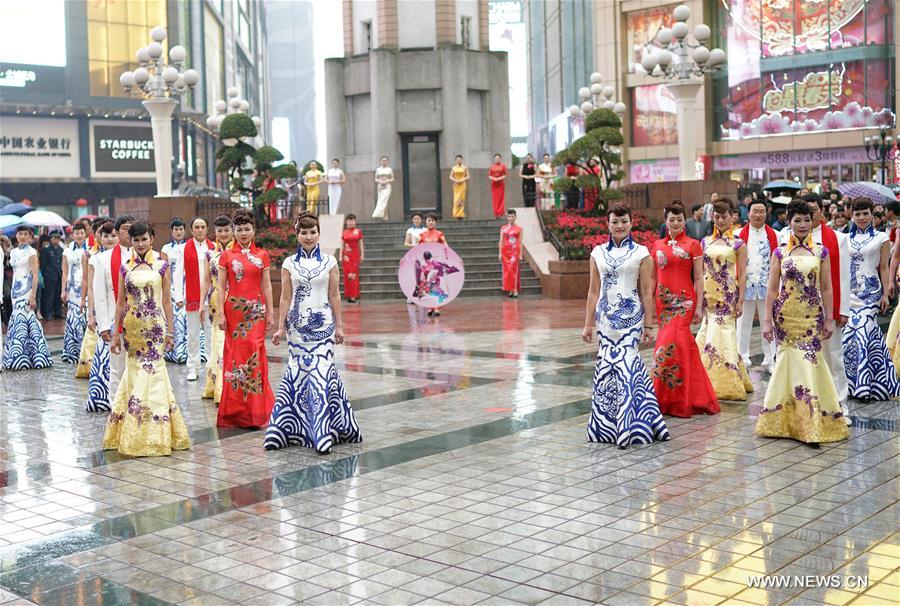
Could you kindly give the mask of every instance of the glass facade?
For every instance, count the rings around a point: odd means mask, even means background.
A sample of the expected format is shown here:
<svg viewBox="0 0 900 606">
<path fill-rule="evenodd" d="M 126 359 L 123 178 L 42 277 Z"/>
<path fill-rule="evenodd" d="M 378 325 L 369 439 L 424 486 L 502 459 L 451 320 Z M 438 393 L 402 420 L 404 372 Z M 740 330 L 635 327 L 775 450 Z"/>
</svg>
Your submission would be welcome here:
<svg viewBox="0 0 900 606">
<path fill-rule="evenodd" d="M 149 43 L 149 30 L 158 25 L 167 26 L 166 0 L 93 0 L 87 2 L 88 34 L 88 51 L 90 94 L 94 96 L 126 97 L 119 83 L 119 77 L 123 72 L 136 69 L 139 65 L 135 58 L 135 51 Z M 164 41 L 164 53 L 168 51 Z"/>
<path fill-rule="evenodd" d="M 719 139 L 740 139 L 781 134 L 828 131 L 894 124 L 893 103 L 893 8 L 891 0 L 723 0 L 718 4 L 716 45 L 726 49 L 728 56 L 728 68 L 714 78 L 715 122 Z"/>
<path fill-rule="evenodd" d="M 225 99 L 225 86 L 224 45 L 223 40 L 224 34 L 222 24 L 209 6 L 204 7 L 204 34 L 205 44 L 204 53 L 206 108 L 207 113 L 214 112 L 215 101 Z"/>
<path fill-rule="evenodd" d="M 650 146 L 672 144 L 677 144 L 677 120 L 675 100 L 665 85 L 661 84 L 655 84 L 635 87 L 631 89 L 632 101 L 632 124 L 631 133 L 632 137 L 631 146 Z"/>
</svg>

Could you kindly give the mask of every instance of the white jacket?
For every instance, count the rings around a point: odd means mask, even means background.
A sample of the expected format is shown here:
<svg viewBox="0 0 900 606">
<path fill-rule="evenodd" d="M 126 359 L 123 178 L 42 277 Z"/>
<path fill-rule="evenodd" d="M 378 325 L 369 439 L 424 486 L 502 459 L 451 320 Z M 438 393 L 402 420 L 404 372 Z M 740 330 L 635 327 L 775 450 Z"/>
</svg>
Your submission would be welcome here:
<svg viewBox="0 0 900 606">
<path fill-rule="evenodd" d="M 112 330 L 115 321 L 116 301 L 113 285 L 113 279 L 118 280 L 119 276 L 112 276 L 111 269 L 112 253 L 116 248 L 112 248 L 91 257 L 88 263 L 95 268 L 91 290 L 94 297 L 94 308 L 98 334 L 108 330 Z M 131 248 L 122 247 L 122 267 L 127 262 L 131 255 Z"/>
</svg>

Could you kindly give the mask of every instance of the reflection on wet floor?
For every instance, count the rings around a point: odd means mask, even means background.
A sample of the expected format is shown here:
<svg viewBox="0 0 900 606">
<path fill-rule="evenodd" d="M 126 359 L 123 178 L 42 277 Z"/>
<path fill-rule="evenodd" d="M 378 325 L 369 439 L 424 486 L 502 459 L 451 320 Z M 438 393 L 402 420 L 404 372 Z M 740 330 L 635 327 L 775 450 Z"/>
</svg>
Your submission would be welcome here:
<svg viewBox="0 0 900 606">
<path fill-rule="evenodd" d="M 852 403 L 851 440 L 814 450 L 792 441 L 757 439 L 752 428 L 769 376 L 752 368 L 756 390 L 750 402 L 724 403 L 721 415 L 668 420 L 672 441 L 622 450 L 584 441 L 595 351 L 580 341 L 581 303 L 522 300 L 471 318 L 445 313 L 438 322 L 412 322 L 405 311 L 375 318 L 365 305 L 353 310 L 358 329 L 337 355 L 366 442 L 338 447 L 326 457 L 301 448 L 264 452 L 261 431 L 216 429 L 214 405 L 198 398 L 198 384 L 186 382 L 184 366 L 169 369 L 191 432 L 193 449 L 159 459 L 132 459 L 98 449 L 105 419 L 81 412 L 87 386 L 61 364 L 42 372 L 0 374 L 0 604 L 397 604 L 893 604 L 900 601 L 900 535 L 897 530 L 897 402 Z M 839 578 L 837 586 L 749 587 L 758 574 Z M 284 348 L 270 348 L 271 377 L 276 384 L 286 362 Z"/>
</svg>

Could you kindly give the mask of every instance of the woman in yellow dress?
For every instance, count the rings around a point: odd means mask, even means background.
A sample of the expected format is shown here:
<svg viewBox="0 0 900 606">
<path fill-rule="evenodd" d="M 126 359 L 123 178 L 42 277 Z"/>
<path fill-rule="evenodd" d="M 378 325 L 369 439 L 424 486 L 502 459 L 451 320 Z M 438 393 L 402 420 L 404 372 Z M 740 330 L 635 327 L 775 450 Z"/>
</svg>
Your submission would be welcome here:
<svg viewBox="0 0 900 606">
<path fill-rule="evenodd" d="M 812 236 L 812 211 L 805 201 L 797 200 L 788 204 L 787 215 L 791 232 L 787 243 L 774 250 L 770 271 L 763 329 L 764 339 L 778 342 L 775 365 L 756 425 L 756 434 L 766 437 L 790 438 L 813 445 L 847 439 L 848 433 L 833 379 L 822 350 L 822 343 L 830 338 L 834 330 L 831 272 L 827 249 L 814 243 Z"/>
<path fill-rule="evenodd" d="M 736 210 L 733 201 L 723 197 L 714 204 L 714 234 L 703 239 L 704 318 L 696 339 L 702 360 L 719 400 L 746 400 L 748 392 L 752 392 L 753 388 L 745 365 L 738 351 L 736 331 L 736 320 L 742 312 L 746 283 L 747 249 L 744 242 L 733 234 L 733 223 Z"/>
<path fill-rule="evenodd" d="M 887 333 L 886 342 L 897 375 L 900 376 L 900 305 L 898 305 L 893 312 Z M 900 282 L 900 272 L 892 278 L 897 282 Z"/>
<path fill-rule="evenodd" d="M 127 353 L 126 371 L 119 384 L 112 410 L 109 415 L 102 449 L 114 449 L 128 456 L 155 456 L 170 455 L 173 450 L 183 450 L 191 447 L 188 431 L 176 401 L 165 365 L 164 350 L 174 347 L 172 328 L 173 318 L 167 262 L 160 259 L 152 249 L 153 230 L 146 222 L 136 222 L 129 229 L 133 250 L 131 259 L 122 265 L 116 308 L 116 326 L 111 346 L 112 353 L 117 355 L 122 346 L 120 331 L 124 327 L 124 343 Z"/>
<path fill-rule="evenodd" d="M 468 169 L 463 163 L 463 158 L 460 154 L 455 157 L 455 163 L 450 172 L 450 179 L 453 183 L 453 203 L 452 216 L 456 219 L 464 219 L 467 188 L 467 182 L 470 178 Z"/>
<path fill-rule="evenodd" d="M 307 211 L 317 215 L 317 207 L 320 200 L 319 195 L 319 186 L 322 182 L 324 177 L 324 173 L 317 161 L 314 160 L 309 163 L 309 168 L 304 175 L 304 181 L 306 189 L 306 207 Z"/>
</svg>

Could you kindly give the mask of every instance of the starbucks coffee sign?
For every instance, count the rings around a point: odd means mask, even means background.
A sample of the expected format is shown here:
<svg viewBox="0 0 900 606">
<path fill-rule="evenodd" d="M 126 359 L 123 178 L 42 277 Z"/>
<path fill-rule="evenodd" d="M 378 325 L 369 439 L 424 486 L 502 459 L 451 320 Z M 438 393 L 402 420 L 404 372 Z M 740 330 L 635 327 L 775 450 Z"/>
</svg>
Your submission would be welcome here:
<svg viewBox="0 0 900 606">
<path fill-rule="evenodd" d="M 91 172 L 93 177 L 140 178 L 152 178 L 155 173 L 153 137 L 150 125 L 138 122 L 110 121 L 92 121 L 90 126 L 91 142 Z"/>
</svg>

